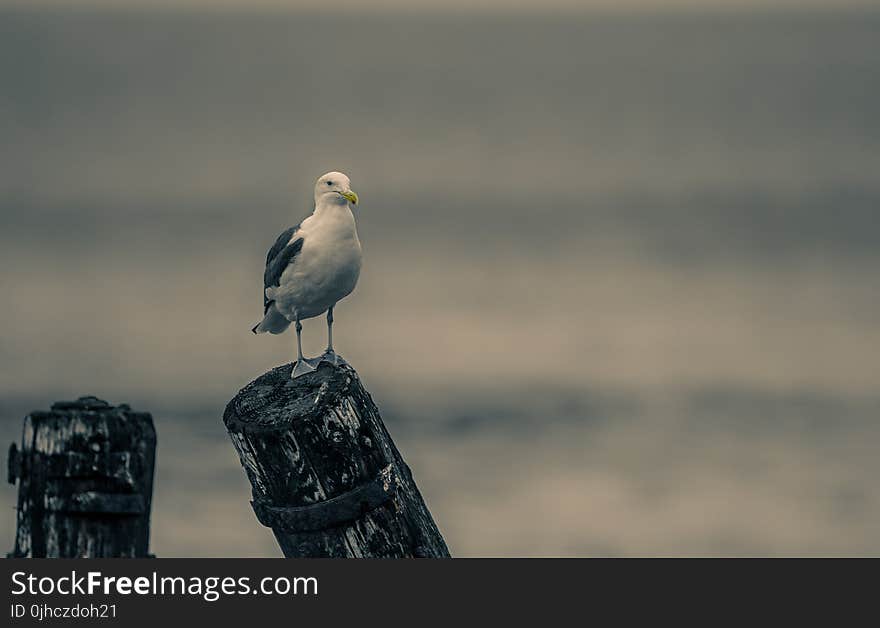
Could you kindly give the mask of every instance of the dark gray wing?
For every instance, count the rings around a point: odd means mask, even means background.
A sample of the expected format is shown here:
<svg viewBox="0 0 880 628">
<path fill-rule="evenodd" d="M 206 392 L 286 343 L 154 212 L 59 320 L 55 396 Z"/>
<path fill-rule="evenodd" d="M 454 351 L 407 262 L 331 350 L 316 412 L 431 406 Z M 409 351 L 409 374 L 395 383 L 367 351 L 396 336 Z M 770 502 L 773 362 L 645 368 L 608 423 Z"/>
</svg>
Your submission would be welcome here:
<svg viewBox="0 0 880 628">
<path fill-rule="evenodd" d="M 284 271 L 302 249 L 304 239 L 300 237 L 291 241 L 292 236 L 298 231 L 299 225 L 288 229 L 281 234 L 268 252 L 264 276 L 264 312 L 267 311 L 272 302 L 265 297 L 265 290 L 271 286 L 279 286 L 281 276 Z"/>
</svg>

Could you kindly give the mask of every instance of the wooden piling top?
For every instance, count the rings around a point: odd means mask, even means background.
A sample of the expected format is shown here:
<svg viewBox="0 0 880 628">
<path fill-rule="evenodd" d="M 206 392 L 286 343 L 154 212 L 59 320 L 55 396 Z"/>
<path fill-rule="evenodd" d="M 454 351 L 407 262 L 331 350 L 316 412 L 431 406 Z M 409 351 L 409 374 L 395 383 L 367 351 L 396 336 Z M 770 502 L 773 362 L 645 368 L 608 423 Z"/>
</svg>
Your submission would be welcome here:
<svg viewBox="0 0 880 628">
<path fill-rule="evenodd" d="M 227 406 L 224 415 L 224 423 L 230 432 L 239 432 L 244 428 L 251 430 L 267 429 L 271 430 L 284 429 L 294 420 L 312 420 L 323 414 L 327 408 L 337 403 L 340 398 L 350 393 L 359 383 L 357 373 L 348 365 L 334 366 L 323 362 L 317 370 L 295 379 L 291 378 L 293 362 L 275 368 L 263 374 L 239 391 Z"/>
</svg>

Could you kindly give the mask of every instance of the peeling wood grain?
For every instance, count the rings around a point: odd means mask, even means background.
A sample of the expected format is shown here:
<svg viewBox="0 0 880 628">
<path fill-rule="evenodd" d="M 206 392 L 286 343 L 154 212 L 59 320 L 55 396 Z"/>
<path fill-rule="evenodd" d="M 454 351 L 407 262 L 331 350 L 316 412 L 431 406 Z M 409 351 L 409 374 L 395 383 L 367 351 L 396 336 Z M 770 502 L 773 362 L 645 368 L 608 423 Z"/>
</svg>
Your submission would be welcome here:
<svg viewBox="0 0 880 628">
<path fill-rule="evenodd" d="M 35 411 L 25 417 L 22 441 L 14 480 L 19 482 L 15 547 L 9 555 L 16 557 L 149 557 L 149 524 L 155 460 L 156 437 L 151 416 L 147 413 L 134 412 L 126 405 L 113 406 L 95 397 L 82 397 L 78 401 L 56 402 L 49 411 Z"/>
<path fill-rule="evenodd" d="M 258 517 L 272 528 L 285 557 L 450 557 L 446 545 L 406 465 L 388 433 L 371 398 L 352 367 L 322 364 L 316 372 L 291 380 L 292 363 L 267 372 L 241 390 L 228 404 L 223 419 L 252 487 L 253 505 Z"/>
</svg>

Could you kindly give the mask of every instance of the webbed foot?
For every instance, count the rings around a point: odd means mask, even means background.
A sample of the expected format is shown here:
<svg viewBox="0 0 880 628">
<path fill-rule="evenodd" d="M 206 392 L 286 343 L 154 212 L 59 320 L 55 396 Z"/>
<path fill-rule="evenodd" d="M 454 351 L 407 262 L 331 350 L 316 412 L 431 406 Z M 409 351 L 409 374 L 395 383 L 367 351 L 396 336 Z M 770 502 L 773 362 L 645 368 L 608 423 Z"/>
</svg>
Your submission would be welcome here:
<svg viewBox="0 0 880 628">
<path fill-rule="evenodd" d="M 293 379 L 312 372 L 316 370 L 318 364 L 314 363 L 314 360 L 303 359 L 297 360 L 292 370 L 291 377 Z"/>
<path fill-rule="evenodd" d="M 318 363 L 324 362 L 330 364 L 334 366 L 339 366 L 347 364 L 343 357 L 332 350 L 328 350 L 318 359 Z"/>
</svg>

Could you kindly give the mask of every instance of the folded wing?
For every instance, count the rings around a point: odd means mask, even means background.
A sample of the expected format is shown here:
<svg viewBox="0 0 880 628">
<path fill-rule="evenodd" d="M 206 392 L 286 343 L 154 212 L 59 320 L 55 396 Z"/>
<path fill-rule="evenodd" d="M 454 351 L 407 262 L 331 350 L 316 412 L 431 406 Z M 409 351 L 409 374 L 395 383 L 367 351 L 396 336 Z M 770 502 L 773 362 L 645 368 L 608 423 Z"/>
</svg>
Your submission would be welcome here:
<svg viewBox="0 0 880 628">
<path fill-rule="evenodd" d="M 282 274 L 294 260 L 302 248 L 304 239 L 294 237 L 299 228 L 298 225 L 283 232 L 268 252 L 264 274 L 264 288 L 263 292 L 264 310 L 264 319 L 251 329 L 256 334 L 267 332 L 275 334 L 281 333 L 289 326 L 290 321 L 275 308 L 274 301 L 268 298 L 267 293 L 269 287 L 279 287 Z"/>
</svg>

